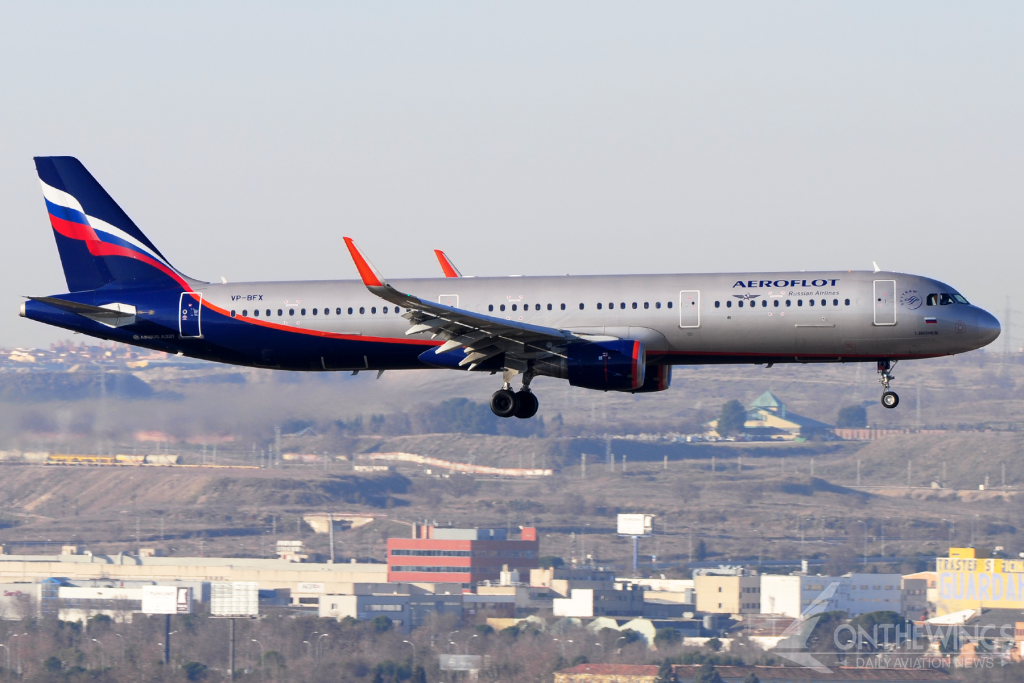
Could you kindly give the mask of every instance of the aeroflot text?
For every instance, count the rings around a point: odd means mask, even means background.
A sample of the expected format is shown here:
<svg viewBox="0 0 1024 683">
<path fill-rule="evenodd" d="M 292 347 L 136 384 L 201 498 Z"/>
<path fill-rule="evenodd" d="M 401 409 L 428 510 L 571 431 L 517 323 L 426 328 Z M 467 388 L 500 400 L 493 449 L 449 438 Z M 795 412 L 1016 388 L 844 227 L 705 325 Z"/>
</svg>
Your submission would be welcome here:
<svg viewBox="0 0 1024 683">
<path fill-rule="evenodd" d="M 754 288 L 773 287 L 777 288 L 794 287 L 821 287 L 829 285 L 835 287 L 838 279 L 827 280 L 825 279 L 819 279 L 811 280 L 809 285 L 807 280 L 797 280 L 777 280 L 773 281 L 765 280 L 761 280 L 737 281 L 732 287 Z"/>
</svg>

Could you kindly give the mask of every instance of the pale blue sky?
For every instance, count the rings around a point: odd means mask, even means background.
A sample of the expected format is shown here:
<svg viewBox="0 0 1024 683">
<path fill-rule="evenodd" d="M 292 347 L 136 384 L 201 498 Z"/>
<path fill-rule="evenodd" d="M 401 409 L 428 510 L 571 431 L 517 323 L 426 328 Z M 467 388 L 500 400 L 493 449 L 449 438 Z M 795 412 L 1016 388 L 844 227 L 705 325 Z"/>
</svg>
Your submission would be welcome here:
<svg viewBox="0 0 1024 683">
<path fill-rule="evenodd" d="M 0 5 L 0 192 L 8 247 L 0 255 L 0 346 L 40 345 L 69 335 L 16 317 L 20 294 L 56 294 L 66 288 L 30 157 L 41 154 L 77 155 L 177 268 L 196 278 L 240 280 L 355 277 L 339 238 L 351 234 L 388 277 L 438 275 L 431 248 L 445 248 L 463 272 L 477 275 L 871 268 L 870 264 L 943 278 L 1002 318 L 1007 294 L 1024 310 L 1020 230 L 1024 209 L 1024 4 L 1007 2 L 493 3 L 38 3 Z"/>
</svg>

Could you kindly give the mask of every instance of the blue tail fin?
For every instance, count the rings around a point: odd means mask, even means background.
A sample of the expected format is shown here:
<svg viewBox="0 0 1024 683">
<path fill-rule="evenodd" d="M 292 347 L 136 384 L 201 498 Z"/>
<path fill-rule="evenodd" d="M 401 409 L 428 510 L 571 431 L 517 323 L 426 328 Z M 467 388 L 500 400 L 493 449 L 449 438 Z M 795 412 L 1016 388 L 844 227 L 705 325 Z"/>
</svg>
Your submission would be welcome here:
<svg viewBox="0 0 1024 683">
<path fill-rule="evenodd" d="M 78 160 L 72 157 L 36 157 L 35 161 L 69 291 L 95 290 L 108 285 L 120 286 L 175 287 L 191 290 L 189 279 L 176 270 Z"/>
</svg>

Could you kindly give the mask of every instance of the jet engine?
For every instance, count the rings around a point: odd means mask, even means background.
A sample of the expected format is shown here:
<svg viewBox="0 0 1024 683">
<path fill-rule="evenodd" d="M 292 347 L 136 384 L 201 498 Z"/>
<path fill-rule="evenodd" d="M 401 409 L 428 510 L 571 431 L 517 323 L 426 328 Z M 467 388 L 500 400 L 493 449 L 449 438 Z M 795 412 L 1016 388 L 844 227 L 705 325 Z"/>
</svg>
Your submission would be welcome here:
<svg viewBox="0 0 1024 683">
<path fill-rule="evenodd" d="M 535 368 L 538 374 L 567 379 L 571 385 L 595 390 L 640 391 L 645 382 L 645 355 L 643 342 L 633 340 L 611 340 L 570 345 L 566 349 L 564 358 L 546 358 L 535 361 Z"/>
</svg>

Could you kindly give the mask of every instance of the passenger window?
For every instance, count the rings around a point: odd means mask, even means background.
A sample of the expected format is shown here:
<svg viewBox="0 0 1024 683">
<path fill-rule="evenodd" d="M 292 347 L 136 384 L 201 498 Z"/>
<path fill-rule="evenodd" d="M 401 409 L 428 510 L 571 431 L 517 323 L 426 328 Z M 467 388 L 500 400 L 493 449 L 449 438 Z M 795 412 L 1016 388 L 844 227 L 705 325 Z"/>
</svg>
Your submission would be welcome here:
<svg viewBox="0 0 1024 683">
<path fill-rule="evenodd" d="M 493 305 L 488 305 L 488 310 L 489 312 L 493 312 L 494 308 Z"/>
<path fill-rule="evenodd" d="M 803 302 L 802 299 L 798 299 L 797 302 L 797 306 L 799 307 L 803 306 Z"/>
<path fill-rule="evenodd" d="M 236 317 L 236 312 L 235 310 L 231 310 L 230 315 L 232 318 Z"/>
<path fill-rule="evenodd" d="M 535 304 L 535 309 L 536 311 L 540 311 L 541 309 L 541 305 L 539 304 Z M 548 308 L 550 311 L 550 305 L 549 303 Z"/>
<path fill-rule="evenodd" d="M 551 303 L 547 304 L 547 310 L 551 311 L 553 307 Z"/>
<path fill-rule="evenodd" d="M 383 313 L 386 314 L 388 313 L 388 308 L 386 305 L 382 310 Z"/>
<path fill-rule="evenodd" d="M 400 313 L 400 307 L 396 306 L 394 310 L 395 313 L 398 314 Z"/>
<path fill-rule="evenodd" d="M 585 304 L 584 303 L 580 303 L 579 306 L 579 310 L 584 310 L 585 306 Z"/>
<path fill-rule="evenodd" d="M 821 306 L 827 306 L 827 301 L 826 299 L 822 299 L 820 302 Z"/>
<path fill-rule="evenodd" d="M 312 313 L 314 316 L 318 314 L 318 310 L 319 309 L 315 308 L 313 310 L 312 308 Z"/>
<path fill-rule="evenodd" d="M 615 307 L 614 303 L 612 302 L 611 301 L 608 305 L 609 310 L 610 309 L 614 309 Z"/>
<path fill-rule="evenodd" d="M 926 306 L 933 306 L 938 305 L 938 294 L 932 293 L 927 296 L 926 301 Z"/>
<path fill-rule="evenodd" d="M 791 307 L 791 300 L 787 299 L 785 302 L 786 307 Z"/>
<path fill-rule="evenodd" d="M 621 303 L 620 304 L 620 309 L 624 309 L 626 308 L 626 304 L 627 303 L 623 302 Z M 635 305 L 634 306 L 635 308 Z"/>
<path fill-rule="evenodd" d="M 777 299 L 775 299 L 773 303 L 774 307 L 779 307 L 780 305 L 779 300 Z"/>
<path fill-rule="evenodd" d="M 243 309 L 242 314 L 243 317 L 247 317 L 248 315 L 247 309 Z"/>
<path fill-rule="evenodd" d="M 649 302 L 644 302 L 644 309 L 649 309 Z"/>
<path fill-rule="evenodd" d="M 673 303 L 670 301 L 668 302 L 667 303 L 667 308 L 671 309 L 673 307 Z"/>
<path fill-rule="evenodd" d="M 720 308 L 720 301 L 715 301 L 714 305 L 716 309 L 717 308 Z"/>
<path fill-rule="evenodd" d="M 295 314 L 295 313 L 294 309 L 289 309 L 289 316 L 294 316 Z"/>
<path fill-rule="evenodd" d="M 282 309 L 278 309 L 277 316 L 278 314 L 278 318 L 279 317 L 283 316 L 283 311 Z"/>
<path fill-rule="evenodd" d="M 767 307 L 767 300 L 763 299 L 761 303 L 762 305 L 762 307 Z"/>
<path fill-rule="evenodd" d="M 360 307 L 359 309 L 359 313 L 361 314 L 365 314 L 365 307 Z"/>
<path fill-rule="evenodd" d="M 726 305 L 727 308 L 731 308 L 733 303 L 731 300 L 727 300 Z"/>
<path fill-rule="evenodd" d="M 838 307 L 839 305 L 839 301 L 838 299 L 834 299 L 833 301 L 833 305 L 834 307 Z"/>
<path fill-rule="evenodd" d="M 638 307 L 637 301 L 632 303 L 632 308 L 635 309 L 639 308 Z"/>
<path fill-rule="evenodd" d="M 517 306 L 516 304 L 512 304 L 512 311 L 516 311 L 517 310 Z"/>
<path fill-rule="evenodd" d="M 566 309 L 566 305 L 563 303 L 559 306 L 561 306 L 561 310 L 565 310 Z"/>
<path fill-rule="evenodd" d="M 602 309 L 603 305 L 602 303 L 597 303 L 597 309 L 600 310 Z"/>
<path fill-rule="evenodd" d="M 259 310 L 257 309 L 255 310 L 254 311 L 254 317 L 259 317 Z"/>
<path fill-rule="evenodd" d="M 325 308 L 323 313 L 324 313 L 325 316 L 330 314 L 330 310 L 329 308 Z"/>
<path fill-rule="evenodd" d="M 501 304 L 499 307 L 500 311 L 505 311 L 505 304 Z"/>
<path fill-rule="evenodd" d="M 662 308 L 661 307 L 661 302 L 656 302 L 655 304 L 655 308 L 658 309 Z"/>
<path fill-rule="evenodd" d="M 336 313 L 337 315 L 341 315 L 342 314 L 342 310 L 339 306 L 339 308 L 336 308 Z M 349 313 L 351 313 L 351 309 L 349 309 Z"/>
<path fill-rule="evenodd" d="M 376 314 L 377 310 L 376 307 L 371 307 L 371 314 Z"/>
<path fill-rule="evenodd" d="M 741 299 L 738 303 L 738 307 L 741 308 L 745 307 L 744 306 L 744 303 Z"/>
<path fill-rule="evenodd" d="M 348 307 L 347 312 L 350 315 L 354 314 L 353 313 L 353 309 L 352 307 Z"/>
<path fill-rule="evenodd" d="M 844 303 L 845 303 L 846 306 L 850 306 L 851 302 L 850 299 L 845 299 Z"/>
<path fill-rule="evenodd" d="M 306 308 L 305 310 L 304 308 L 300 310 L 300 314 L 303 316 L 307 315 L 306 314 Z"/>
<path fill-rule="evenodd" d="M 811 299 L 809 301 L 809 305 L 812 306 L 816 305 L 815 304 L 815 300 Z"/>
</svg>

